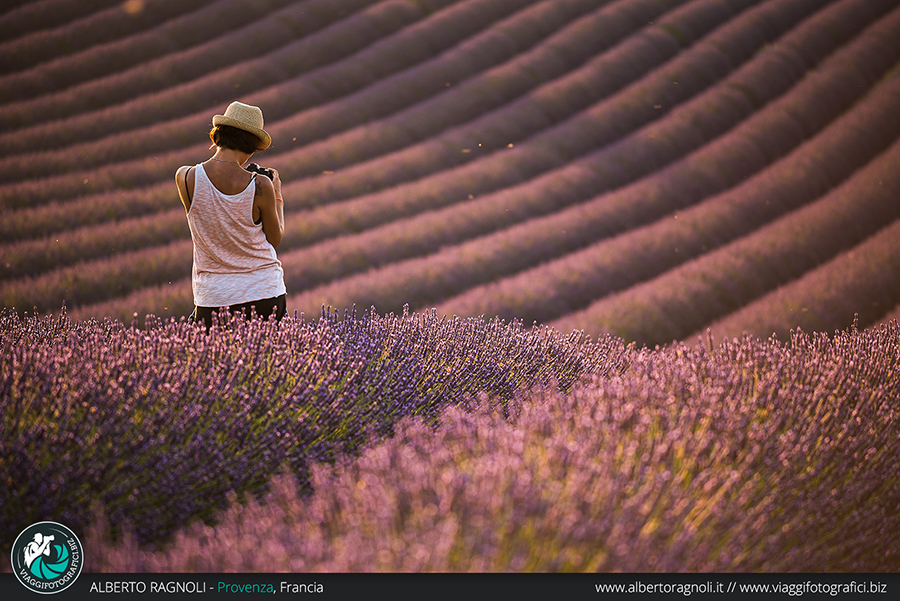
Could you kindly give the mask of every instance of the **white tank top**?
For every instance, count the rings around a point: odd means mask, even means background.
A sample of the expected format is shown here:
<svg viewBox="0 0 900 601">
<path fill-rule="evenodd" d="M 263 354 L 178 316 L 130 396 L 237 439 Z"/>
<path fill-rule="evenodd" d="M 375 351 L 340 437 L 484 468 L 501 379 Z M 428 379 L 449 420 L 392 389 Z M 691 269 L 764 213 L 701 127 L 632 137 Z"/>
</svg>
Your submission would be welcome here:
<svg viewBox="0 0 900 601">
<path fill-rule="evenodd" d="M 193 241 L 192 285 L 195 305 L 203 307 L 221 307 L 275 297 L 285 293 L 282 264 L 278 259 L 274 247 L 267 240 L 261 224 L 253 223 L 252 210 L 256 186 L 256 173 L 246 188 L 236 195 L 223 194 L 210 181 L 201 163 L 196 166 L 194 191 L 187 217 Z"/>
</svg>

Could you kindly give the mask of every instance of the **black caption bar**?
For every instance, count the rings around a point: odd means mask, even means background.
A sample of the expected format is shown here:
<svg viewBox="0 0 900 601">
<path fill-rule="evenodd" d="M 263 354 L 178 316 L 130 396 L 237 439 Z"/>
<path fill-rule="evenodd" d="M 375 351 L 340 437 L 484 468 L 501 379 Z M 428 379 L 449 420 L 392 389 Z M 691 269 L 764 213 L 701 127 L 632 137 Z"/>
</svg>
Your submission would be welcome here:
<svg viewBox="0 0 900 601">
<path fill-rule="evenodd" d="M 243 574 L 101 574 L 83 573 L 71 587 L 49 598 L 108 599 L 270 599 L 277 594 L 280 599 L 341 600 L 374 599 L 432 601 L 443 598 L 467 601 L 506 599 L 544 599 L 647 600 L 682 599 L 730 601 L 744 599 L 818 599 L 887 601 L 900 598 L 900 574 Z M 0 574 L 0 599 L 36 599 L 35 594 L 23 587 L 11 573 Z"/>
</svg>

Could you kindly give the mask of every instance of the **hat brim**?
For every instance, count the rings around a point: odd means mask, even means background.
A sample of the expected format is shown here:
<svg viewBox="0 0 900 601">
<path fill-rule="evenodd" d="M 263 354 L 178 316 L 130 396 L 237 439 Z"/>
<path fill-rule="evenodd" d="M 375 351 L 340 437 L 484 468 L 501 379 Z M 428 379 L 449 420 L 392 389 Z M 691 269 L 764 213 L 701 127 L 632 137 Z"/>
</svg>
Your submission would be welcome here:
<svg viewBox="0 0 900 601">
<path fill-rule="evenodd" d="M 271 145 L 271 136 L 265 130 L 258 128 L 224 115 L 214 115 L 212 122 L 213 126 L 224 125 L 235 127 L 253 134 L 261 139 L 262 143 L 259 150 L 265 150 Z"/>
</svg>

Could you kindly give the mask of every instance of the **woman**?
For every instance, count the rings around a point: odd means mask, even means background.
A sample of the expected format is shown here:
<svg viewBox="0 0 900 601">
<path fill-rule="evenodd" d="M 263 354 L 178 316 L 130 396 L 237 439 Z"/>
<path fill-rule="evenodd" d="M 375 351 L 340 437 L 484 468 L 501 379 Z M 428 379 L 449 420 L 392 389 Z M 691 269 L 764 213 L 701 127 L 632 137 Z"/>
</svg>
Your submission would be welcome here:
<svg viewBox="0 0 900 601">
<path fill-rule="evenodd" d="M 257 107 L 234 101 L 222 115 L 214 115 L 210 138 L 217 151 L 210 159 L 194 166 L 182 166 L 177 170 L 175 178 L 180 198 L 185 208 L 193 242 L 192 288 L 195 306 L 193 320 L 211 327 L 213 312 L 227 306 L 232 313 L 240 311 L 249 319 L 254 312 L 264 318 L 274 314 L 279 321 L 286 312 L 286 293 L 282 266 L 275 251 L 284 234 L 283 200 L 279 173 L 272 169 L 272 179 L 242 168 L 255 152 L 268 148 L 272 139 L 264 129 L 262 111 Z"/>
</svg>

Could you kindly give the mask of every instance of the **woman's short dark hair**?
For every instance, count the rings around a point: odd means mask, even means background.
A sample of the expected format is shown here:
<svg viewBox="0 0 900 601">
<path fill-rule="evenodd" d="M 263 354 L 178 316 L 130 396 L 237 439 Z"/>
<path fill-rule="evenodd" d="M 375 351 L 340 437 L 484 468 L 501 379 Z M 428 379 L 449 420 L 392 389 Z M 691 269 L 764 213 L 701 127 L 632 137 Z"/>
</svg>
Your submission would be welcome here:
<svg viewBox="0 0 900 601">
<path fill-rule="evenodd" d="M 228 125 L 216 125 L 210 131 L 210 138 L 214 145 L 219 147 L 231 149 L 250 154 L 254 153 L 259 150 L 263 141 L 257 136 L 244 130 Z"/>
</svg>

